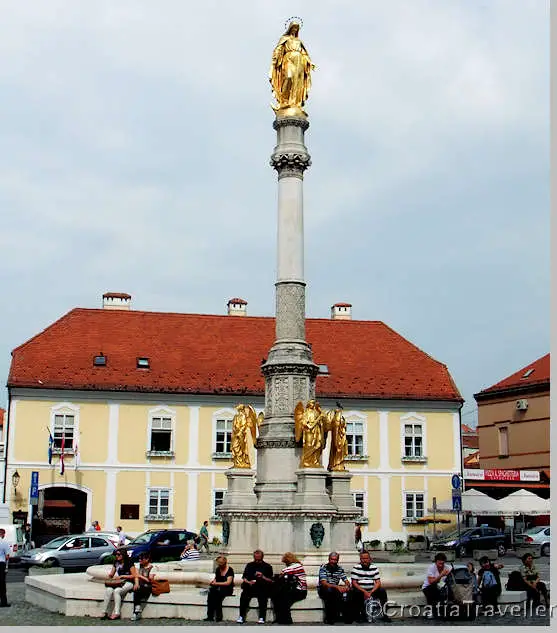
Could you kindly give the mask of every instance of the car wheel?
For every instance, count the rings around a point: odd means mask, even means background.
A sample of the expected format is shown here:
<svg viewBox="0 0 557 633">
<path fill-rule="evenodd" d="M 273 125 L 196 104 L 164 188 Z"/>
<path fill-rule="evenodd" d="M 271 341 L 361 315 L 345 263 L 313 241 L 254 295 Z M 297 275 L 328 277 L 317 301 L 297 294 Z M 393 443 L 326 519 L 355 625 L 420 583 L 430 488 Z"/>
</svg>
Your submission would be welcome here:
<svg viewBox="0 0 557 633">
<path fill-rule="evenodd" d="M 497 545 L 497 551 L 499 556 L 503 556 L 505 555 L 507 550 L 504 544 L 501 543 Z"/>
<path fill-rule="evenodd" d="M 466 557 L 467 552 L 466 551 L 466 547 L 464 546 L 459 546 L 457 549 L 457 556 L 460 558 Z"/>
<path fill-rule="evenodd" d="M 58 567 L 60 564 L 58 560 L 54 558 L 49 558 L 44 561 L 45 566 L 56 567 Z"/>
<path fill-rule="evenodd" d="M 542 556 L 549 556 L 550 554 L 550 544 L 545 544 L 541 547 L 541 551 L 540 552 Z"/>
</svg>

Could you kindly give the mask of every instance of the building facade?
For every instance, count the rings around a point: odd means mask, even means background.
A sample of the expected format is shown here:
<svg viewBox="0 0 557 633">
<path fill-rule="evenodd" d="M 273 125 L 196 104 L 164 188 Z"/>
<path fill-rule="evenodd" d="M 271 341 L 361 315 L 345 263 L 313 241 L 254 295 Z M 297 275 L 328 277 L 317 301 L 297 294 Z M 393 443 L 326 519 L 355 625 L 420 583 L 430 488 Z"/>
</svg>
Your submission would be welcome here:
<svg viewBox="0 0 557 633">
<path fill-rule="evenodd" d="M 550 355 L 547 354 L 490 387 L 474 395 L 478 408 L 478 467 L 483 472 L 468 473 L 466 484 L 468 488 L 478 488 L 496 498 L 500 498 L 519 488 L 528 489 L 545 498 L 549 498 L 550 484 Z"/>
<path fill-rule="evenodd" d="M 17 469 L 22 483 L 8 494 L 11 512 L 27 512 L 38 530 L 48 534 L 83 529 L 94 519 L 109 530 L 120 524 L 127 533 L 135 534 L 154 527 L 184 527 L 196 531 L 205 519 L 211 519 L 213 536 L 221 530 L 216 510 L 226 492 L 226 470 L 231 466 L 230 443 L 234 406 L 240 402 L 252 403 L 258 412 L 264 409 L 264 381 L 258 369 L 274 338 L 274 318 L 247 316 L 247 302 L 235 298 L 228 303 L 228 315 L 169 314 L 130 310 L 130 295 L 107 294 L 103 310 L 75 309 L 14 351 L 8 384 L 9 394 L 7 478 Z M 446 368 L 382 323 L 352 320 L 349 303 L 333 307 L 330 319 L 307 319 L 307 335 L 320 371 L 316 384 L 317 398 L 325 410 L 342 403 L 347 426 L 352 491 L 370 537 L 385 541 L 423 532 L 419 523 L 433 499 L 450 499 L 452 473 L 461 471 L 460 408 L 463 401 Z M 39 472 L 39 497 L 37 505 L 30 505 L 29 491 L 32 471 Z M 49 431 L 52 435 L 52 457 L 49 465 Z"/>
</svg>

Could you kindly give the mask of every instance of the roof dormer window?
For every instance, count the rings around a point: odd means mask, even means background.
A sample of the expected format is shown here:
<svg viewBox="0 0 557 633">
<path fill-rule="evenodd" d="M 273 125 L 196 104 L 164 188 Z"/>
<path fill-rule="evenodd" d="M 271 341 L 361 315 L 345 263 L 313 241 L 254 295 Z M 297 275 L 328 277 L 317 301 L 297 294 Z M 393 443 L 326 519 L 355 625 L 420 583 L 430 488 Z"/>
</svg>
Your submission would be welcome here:
<svg viewBox="0 0 557 633">
<path fill-rule="evenodd" d="M 100 366 L 98 367 L 106 366 L 107 362 L 107 358 L 101 351 L 101 353 L 95 356 L 93 362 L 94 366 Z"/>
<path fill-rule="evenodd" d="M 148 357 L 138 357 L 137 360 L 137 368 L 145 369 L 149 369 L 150 367 L 150 362 Z"/>
<path fill-rule="evenodd" d="M 320 364 L 318 365 L 319 371 L 317 372 L 321 375 L 327 375 L 329 374 L 329 370 L 328 365 L 324 364 Z"/>
<path fill-rule="evenodd" d="M 528 378 L 534 371 L 534 370 L 532 367 L 525 372 L 521 378 L 524 379 Z"/>
</svg>

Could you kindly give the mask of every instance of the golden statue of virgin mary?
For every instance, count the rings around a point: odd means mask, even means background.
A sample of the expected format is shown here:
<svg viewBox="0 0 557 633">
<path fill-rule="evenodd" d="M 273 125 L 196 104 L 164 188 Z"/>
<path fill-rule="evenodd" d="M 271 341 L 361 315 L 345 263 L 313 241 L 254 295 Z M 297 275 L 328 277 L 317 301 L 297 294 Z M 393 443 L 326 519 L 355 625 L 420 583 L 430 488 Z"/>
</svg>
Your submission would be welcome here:
<svg viewBox="0 0 557 633">
<path fill-rule="evenodd" d="M 279 41 L 273 52 L 269 78 L 277 104 L 272 106 L 278 116 L 307 116 L 303 109 L 311 86 L 311 72 L 315 68 L 303 43 L 299 38 L 300 21 L 296 19 L 290 19 L 286 31 Z"/>
</svg>

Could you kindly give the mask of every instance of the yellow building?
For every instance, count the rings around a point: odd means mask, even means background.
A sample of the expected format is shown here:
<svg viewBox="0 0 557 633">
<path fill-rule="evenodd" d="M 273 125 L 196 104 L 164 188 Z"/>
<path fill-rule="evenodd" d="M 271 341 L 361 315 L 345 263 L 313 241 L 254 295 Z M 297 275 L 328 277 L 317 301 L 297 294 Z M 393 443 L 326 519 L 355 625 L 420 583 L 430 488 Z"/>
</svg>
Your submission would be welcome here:
<svg viewBox="0 0 557 633">
<path fill-rule="evenodd" d="M 34 523 L 35 534 L 47 535 L 84 529 L 95 519 L 107 530 L 121 524 L 125 533 L 136 534 L 155 527 L 181 527 L 197 531 L 203 520 L 210 519 L 212 536 L 220 531 L 215 511 L 226 490 L 225 472 L 230 466 L 230 436 L 235 404 L 251 402 L 258 411 L 264 408 L 264 382 L 259 367 L 274 339 L 274 318 L 247 316 L 247 303 L 239 299 L 230 299 L 226 316 L 131 311 L 131 296 L 108 292 L 103 298 L 103 309 L 74 309 L 14 351 L 8 382 L 9 408 L 6 428 L 7 482 L 17 469 L 21 479 L 16 491 L 7 486 L 7 500 L 12 511 L 43 519 Z M 320 370 L 315 391 L 323 408 L 333 408 L 337 401 L 343 405 L 347 424 L 352 489 L 370 537 L 385 541 L 423 532 L 417 520 L 425 515 L 435 496 L 439 502 L 450 499 L 451 475 L 461 471 L 460 411 L 462 399 L 445 365 L 427 355 L 380 321 L 352 321 L 350 304 L 335 304 L 330 319 L 307 319 L 307 337 Z M 31 506 L 30 488 L 32 471 L 39 472 L 39 503 Z M 49 465 L 49 430 L 53 438 L 52 459 Z M 62 451 L 65 471 L 61 475 Z"/>
</svg>

